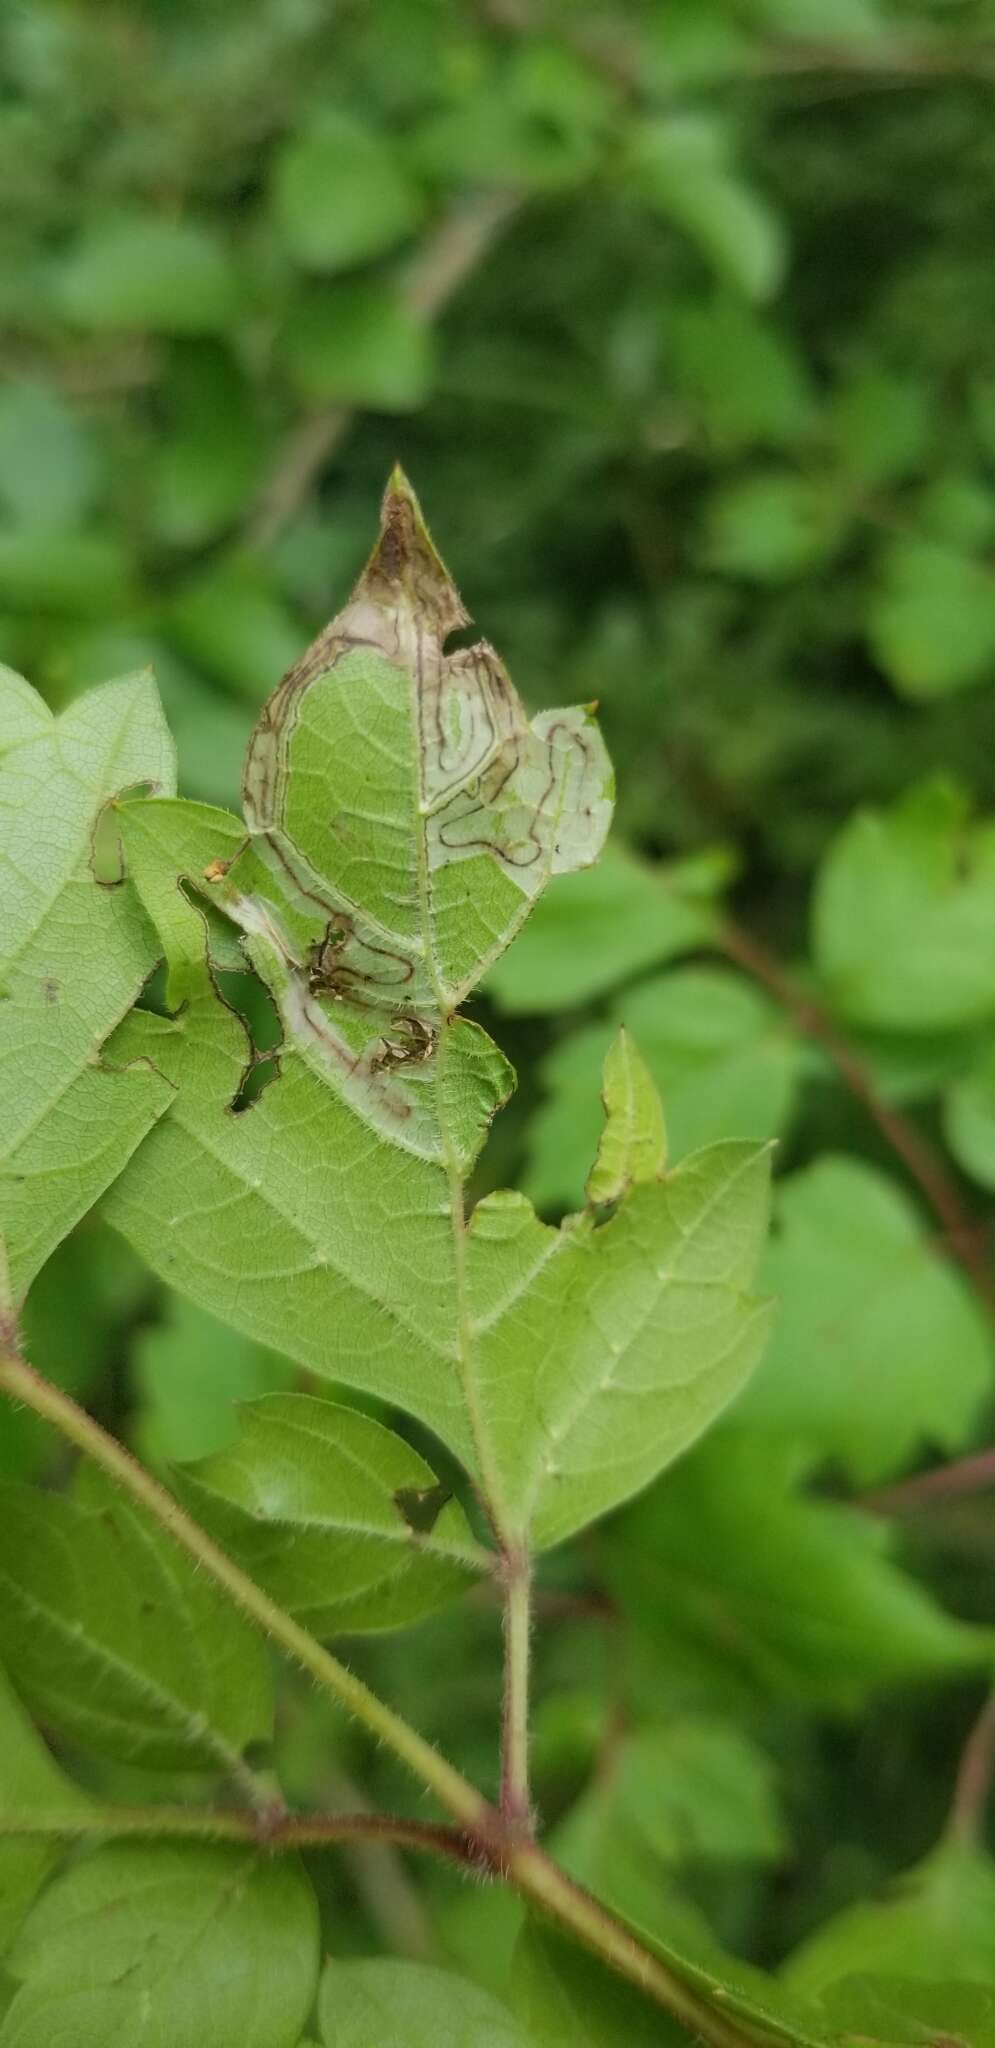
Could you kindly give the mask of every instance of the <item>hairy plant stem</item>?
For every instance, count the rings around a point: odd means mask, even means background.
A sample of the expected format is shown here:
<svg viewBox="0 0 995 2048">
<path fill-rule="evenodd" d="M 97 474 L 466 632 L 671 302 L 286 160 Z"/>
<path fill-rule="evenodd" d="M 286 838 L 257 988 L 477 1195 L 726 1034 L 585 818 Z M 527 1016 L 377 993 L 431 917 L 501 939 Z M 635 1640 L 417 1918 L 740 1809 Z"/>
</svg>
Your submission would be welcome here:
<svg viewBox="0 0 995 2048">
<path fill-rule="evenodd" d="M 712 2048 L 753 2048 L 753 2035 L 710 2006 L 620 1921 L 558 1868 L 534 1840 L 515 1827 L 431 1745 L 264 1593 L 135 1458 L 63 1391 L 44 1379 L 20 1356 L 8 1327 L 0 1345 L 0 1390 L 52 1424 L 144 1508 L 244 1614 L 311 1675 L 315 1682 L 383 1742 L 436 1797 L 457 1824 L 453 1829 L 375 1815 L 289 1816 L 274 1802 L 271 1814 L 218 1815 L 195 1809 L 156 1808 L 122 1809 L 119 1829 L 116 1810 L 82 1808 L 65 1816 L 0 1817 L 0 1832 L 71 1839 L 93 1834 L 165 1835 L 253 1841 L 273 1851 L 375 1837 L 439 1853 L 509 1882 L 527 1901 Z"/>
<path fill-rule="evenodd" d="M 72 1840 L 139 1838 L 189 1839 L 249 1843 L 271 1852 L 345 1845 L 400 1846 L 471 1862 L 477 1861 L 470 1839 L 455 1828 L 362 1811 L 347 1813 L 320 1813 L 298 1816 L 275 1810 L 270 1818 L 240 1809 L 184 1807 L 154 1804 L 146 1806 L 91 1806 L 59 1812 L 0 1811 L 0 1841 L 8 1838 Z"/>
<path fill-rule="evenodd" d="M 504 1693 L 502 1722 L 501 1813 L 511 1826 L 527 1834 L 532 1822 L 528 1755 L 529 1733 L 529 1679 L 531 1620 L 531 1566 L 528 1551 L 507 1551 L 504 1560 L 505 1592 L 504 1623 Z"/>
<path fill-rule="evenodd" d="M 143 1466 L 70 1397 L 43 1378 L 14 1351 L 6 1348 L 0 1356 L 0 1388 L 48 1420 L 149 1512 L 237 1606 L 391 1750 L 459 1822 L 486 1834 L 492 1810 L 482 1796 L 418 1733 L 273 1601 L 210 1537 Z"/>
</svg>

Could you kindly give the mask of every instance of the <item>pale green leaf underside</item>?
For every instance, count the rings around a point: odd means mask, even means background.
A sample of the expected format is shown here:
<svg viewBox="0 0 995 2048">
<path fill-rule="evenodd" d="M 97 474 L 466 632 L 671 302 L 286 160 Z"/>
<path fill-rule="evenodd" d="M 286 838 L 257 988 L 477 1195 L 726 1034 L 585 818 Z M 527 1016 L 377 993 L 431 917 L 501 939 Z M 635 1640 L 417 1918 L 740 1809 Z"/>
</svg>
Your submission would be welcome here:
<svg viewBox="0 0 995 2048">
<path fill-rule="evenodd" d="M 272 1716 L 271 1687 L 266 1655 L 257 1637 L 172 1542 L 93 1470 L 87 1470 L 78 1500 L 11 1484 L 2 1489 L 3 1544 L 0 1548 L 0 1648 L 20 1691 L 37 1716 L 90 1749 L 150 1765 L 236 1772 L 246 1744 L 269 1736 Z"/>
<path fill-rule="evenodd" d="M 464 616 L 404 484 L 389 488 L 381 540 L 351 602 L 266 706 L 248 755 L 246 836 L 236 820 L 203 806 L 159 801 L 126 805 L 120 823 L 129 871 L 168 953 L 175 1020 L 133 1015 L 114 1039 L 118 1059 L 148 1058 L 178 1090 L 174 1109 L 141 1148 L 109 1197 L 109 1215 L 153 1266 L 205 1308 L 339 1382 L 369 1391 L 419 1417 L 467 1464 L 504 1532 L 551 1544 L 642 1485 L 693 1440 L 743 1383 L 760 1353 L 767 1311 L 750 1293 L 766 1225 L 767 1156 L 756 1145 L 715 1146 L 660 1181 L 660 1129 L 632 1057 L 628 1085 L 640 1102 L 614 1106 L 612 1148 L 627 1119 L 625 1178 L 642 1181 L 603 1226 L 588 1212 L 551 1231 L 520 1196 L 491 1195 L 464 1225 L 464 1180 L 511 1078 L 498 1049 L 452 1006 L 509 940 L 545 878 L 595 856 L 607 821 L 609 770 L 587 715 L 557 714 L 526 729 L 512 688 L 489 648 L 445 657 L 442 642 Z M 208 900 L 241 929 L 245 953 L 272 993 L 284 1030 L 279 1072 L 249 1109 L 231 1114 L 250 1051 L 239 1021 L 219 1003 L 206 962 Z"/>
<path fill-rule="evenodd" d="M 318 1914 L 308 1883 L 293 1859 L 261 1857 L 256 1851 L 198 1845 L 121 1845 L 107 1847 L 69 1868 L 52 1884 L 30 1916 L 7 1965 L 21 1985 L 0 2026 L 0 2048 L 159 2048 L 295 2048 L 314 1996 L 318 1965 Z"/>
<path fill-rule="evenodd" d="M 198 1518 L 278 1602 L 320 1637 L 412 1622 L 468 1587 L 490 1558 L 474 1541 L 463 1513 L 422 1458 L 398 1437 L 368 1416 L 333 1402 L 297 1394 L 274 1394 L 239 1408 L 241 1432 L 237 1443 L 185 1471 L 180 1484 Z"/>
<path fill-rule="evenodd" d="M 150 676 L 129 677 L 85 694 L 56 720 L 27 684 L 7 670 L 0 672 L 0 1290 L 16 1305 L 47 1255 L 111 1181 L 167 1104 L 172 1090 L 144 1063 L 128 1068 L 101 1056 L 106 1038 L 133 1003 L 156 960 L 155 936 L 129 884 L 97 881 L 94 850 L 109 798 L 137 783 L 168 791 L 173 787 L 174 753 Z"/>
</svg>

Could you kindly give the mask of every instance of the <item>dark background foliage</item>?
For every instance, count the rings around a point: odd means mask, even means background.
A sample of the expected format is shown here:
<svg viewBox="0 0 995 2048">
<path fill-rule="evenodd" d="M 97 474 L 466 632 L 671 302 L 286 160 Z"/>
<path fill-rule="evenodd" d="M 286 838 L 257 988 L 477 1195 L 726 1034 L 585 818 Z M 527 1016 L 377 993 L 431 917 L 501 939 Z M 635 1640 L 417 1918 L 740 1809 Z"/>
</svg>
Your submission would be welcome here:
<svg viewBox="0 0 995 2048">
<path fill-rule="evenodd" d="M 995 1171 L 995 854 L 991 834 L 995 660 L 995 8 L 983 0 L 284 0 L 8 1 L 0 27 L 0 653 L 60 706 L 87 684 L 151 661 L 178 739 L 185 793 L 233 803 L 243 745 L 263 696 L 340 601 L 362 560 L 386 471 L 401 457 L 474 616 L 533 705 L 596 699 L 618 773 L 618 838 L 649 862 L 566 884 L 495 980 L 490 1025 L 524 1073 L 519 1101 L 496 1131 L 488 1173 L 520 1177 L 553 1213 L 579 1198 L 610 1014 L 630 1021 L 662 1084 L 675 1151 L 728 1132 L 779 1134 L 785 1179 L 771 1279 L 784 1304 L 773 1354 L 732 1424 L 577 1553 L 550 1560 L 543 1597 L 536 1763 L 539 1799 L 583 1874 L 661 1930 L 698 1909 L 742 1952 L 774 1964 L 818 1923 L 925 1853 L 942 1824 L 977 1695 L 978 1657 L 945 1618 L 991 1624 L 991 1497 L 960 1492 L 930 1515 L 871 1516 L 845 1517 L 836 1503 L 984 1446 L 991 1428 L 992 1312 L 986 1237 Z M 226 1440 L 230 1398 L 289 1383 L 293 1371 L 154 1287 L 100 1220 L 88 1220 L 44 1271 L 27 1310 L 34 1356 L 154 1459 L 194 1457 Z M 492 1773 L 497 1621 L 471 1604 L 355 1655 L 484 1780 Z M 304 1693 L 287 1698 L 281 1744 L 292 1786 L 330 1798 L 343 1770 L 382 1792 L 392 1768 L 337 1731 Z M 749 1741 L 741 1816 L 720 1800 L 713 1834 L 671 1787 L 653 1743 L 677 1715 L 720 1737 L 700 1763 L 702 1811 L 737 1739 Z M 427 1875 L 433 1942 L 495 1982 L 512 1907 Z M 404 1911 L 370 1873 L 321 1864 L 334 1948 L 404 1939 Z M 3 1415 L 0 1468 L 60 1476 L 27 1417 Z"/>
</svg>

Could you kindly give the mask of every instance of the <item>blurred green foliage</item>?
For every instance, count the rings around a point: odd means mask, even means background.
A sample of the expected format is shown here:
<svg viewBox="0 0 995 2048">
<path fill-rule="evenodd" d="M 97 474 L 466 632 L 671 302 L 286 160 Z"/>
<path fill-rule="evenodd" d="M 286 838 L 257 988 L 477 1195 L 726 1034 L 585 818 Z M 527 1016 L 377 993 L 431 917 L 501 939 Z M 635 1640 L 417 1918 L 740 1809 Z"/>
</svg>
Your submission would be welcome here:
<svg viewBox="0 0 995 2048">
<path fill-rule="evenodd" d="M 867 1988 L 858 1972 L 912 1979 L 933 1941 L 937 1976 L 995 1981 L 990 1869 L 977 1852 L 922 1862 L 940 1828 L 972 1708 L 979 1622 L 990 1629 L 994 1529 L 985 1497 L 936 1513 L 918 1536 L 840 1499 L 991 1434 L 993 1330 L 882 1129 L 896 1112 L 926 1131 L 988 1257 L 995 1159 L 995 519 L 995 3 L 987 0 L 263 0 L 8 0 L 0 26 L 0 654 L 61 707 L 88 683 L 152 662 L 178 744 L 184 793 L 230 804 L 258 702 L 337 604 L 360 562 L 386 470 L 401 456 L 472 611 L 533 703 L 597 700 L 620 786 L 620 838 L 597 872 L 562 882 L 492 979 L 493 1026 L 524 1078 L 484 1167 L 555 1212 L 578 1202 L 597 1139 L 597 1075 L 616 1023 L 625 1021 L 661 1087 L 673 1156 L 722 1135 L 779 1136 L 785 1176 L 769 1278 L 784 1303 L 772 1354 L 731 1423 L 569 1559 L 554 1553 L 542 1589 L 536 1752 L 538 1799 L 572 1868 L 659 1933 L 703 1924 L 766 1965 L 803 1941 L 790 1973 L 858 2033 L 915 2012 L 950 2033 L 957 2004 Z M 158 1461 L 222 1455 L 236 1431 L 230 1401 L 278 1391 L 293 1369 L 154 1287 L 102 1222 L 90 1218 L 45 1267 L 27 1303 L 30 1355 Z M 483 1782 L 492 1782 L 498 1622 L 473 1603 L 357 1651 L 356 1661 Z M 331 1721 L 302 1685 L 285 1702 L 279 1739 L 285 1783 L 313 1800 L 344 1767 L 397 1806 L 409 1798 L 389 1759 Z M 495 1892 L 468 1894 L 432 1867 L 422 1880 L 440 1952 L 499 1989 L 518 1910 Z M 326 1944 L 343 1953 L 392 1939 L 335 1862 L 319 1867 Z M 10 1413 L 0 1423 L 3 1477 L 58 1471 L 42 1430 Z M 885 1116 L 854 1102 L 805 1009 L 809 997 L 849 1040 Z M 565 2014 L 560 1956 L 518 1962 L 522 2011 Z M 793 1003 L 729 936 L 730 902 L 739 924 L 799 964 Z M 919 1868 L 882 1934 L 866 1894 L 905 1865 Z M 129 1794 L 137 1769 L 92 1765 L 93 1785 Z M 614 2037 L 638 2038 L 625 1991 Z M 707 1789 L 686 1816 L 680 1804 L 696 1773 Z"/>
</svg>

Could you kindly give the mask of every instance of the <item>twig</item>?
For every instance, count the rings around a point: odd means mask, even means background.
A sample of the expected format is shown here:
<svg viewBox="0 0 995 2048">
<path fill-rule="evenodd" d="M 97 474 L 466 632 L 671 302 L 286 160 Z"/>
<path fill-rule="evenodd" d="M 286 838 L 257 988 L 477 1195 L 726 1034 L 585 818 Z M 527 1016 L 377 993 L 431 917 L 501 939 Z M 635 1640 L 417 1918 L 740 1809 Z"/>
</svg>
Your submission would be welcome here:
<svg viewBox="0 0 995 2048">
<path fill-rule="evenodd" d="M 529 1554 L 522 1552 L 505 1556 L 504 1663 L 504 1691 L 502 1730 L 501 1813 L 514 1830 L 528 1832 L 532 1824 L 529 1773 L 529 1680 L 531 1621 L 531 1572 Z"/>
<path fill-rule="evenodd" d="M 138 1502 L 239 1608 L 341 1705 L 372 1731 L 440 1801 L 457 1825 L 444 1833 L 448 1852 L 511 1883 L 520 1895 L 670 2014 L 684 2029 L 713 2048 L 752 2048 L 752 2036 L 647 1947 L 630 1928 L 568 1877 L 533 1840 L 510 1828 L 503 1815 L 429 1743 L 265 1594 L 214 1542 L 145 1468 L 65 1393 L 37 1373 L 20 1357 L 9 1318 L 0 1315 L 0 1389 L 51 1423 Z M 330 1840 L 330 1825 L 340 1840 L 350 1816 L 285 1817 L 276 1808 L 269 1822 L 262 1815 L 239 1817 L 234 1824 L 235 1838 L 272 1841 L 315 1847 Z M 429 1846 L 429 1838 L 419 1824 L 402 1823 L 418 1830 L 418 1846 Z M 141 1826 L 151 1827 L 151 1809 L 143 1809 Z M 80 1815 L 68 1816 L 72 1832 L 78 1830 Z M 373 1817 L 359 1816 L 365 1834 Z M 453 1836 L 467 1849 L 453 1851 Z"/>
<path fill-rule="evenodd" d="M 504 190 L 491 190 L 464 197 L 443 217 L 431 239 L 411 262 L 399 283 L 400 302 L 412 317 L 428 323 L 453 296 L 496 239 L 521 203 L 517 194 Z M 261 491 L 244 535 L 248 546 L 260 550 L 268 549 L 307 498 L 327 462 L 346 436 L 356 416 L 355 409 L 339 404 L 308 412 L 291 430 Z"/>
<path fill-rule="evenodd" d="M 940 1226 L 948 1249 L 962 1268 L 989 1320 L 995 1325 L 995 1287 L 982 1235 L 941 1155 L 906 1116 L 881 1097 L 869 1069 L 826 1012 L 800 987 L 772 954 L 754 936 L 735 923 L 727 921 L 716 934 L 719 948 L 771 991 L 805 1034 L 823 1046 L 847 1087 L 862 1104 L 919 1189 Z"/>
<path fill-rule="evenodd" d="M 8 1333 L 0 1358 L 0 1388 L 54 1425 L 150 1514 L 243 1613 L 394 1753 L 459 1823 L 475 1830 L 486 1841 L 499 1817 L 479 1792 L 412 1727 L 272 1600 L 213 1540 L 146 1469 L 67 1394 L 34 1371 L 18 1354 Z"/>
<path fill-rule="evenodd" d="M 905 1516 L 946 1505 L 974 1494 L 995 1488 L 995 1448 L 989 1448 L 860 1496 L 860 1507 L 888 1516 Z"/>
<path fill-rule="evenodd" d="M 394 1822 L 372 1812 L 362 1793 L 345 1770 L 336 1765 L 325 1770 L 322 1791 L 354 1826 L 353 1838 L 342 1843 L 342 1852 L 354 1889 L 388 1950 L 410 1960 L 436 1962 L 441 1958 L 426 1905 L 398 1851 L 399 1846 L 434 1849 L 466 1860 L 467 1855 L 479 1865 L 479 1851 L 452 1830 L 429 1828 L 432 1840 L 425 1839 L 424 1829 L 417 1823 L 417 1841 L 393 1833 Z M 362 1821 L 373 1821 L 373 1826 L 362 1827 Z"/>
<path fill-rule="evenodd" d="M 961 1752 L 947 1828 L 947 1838 L 968 1845 L 975 1843 L 980 1836 L 986 1806 L 990 1796 L 995 1768 L 995 1690 L 991 1690 L 971 1729 Z"/>
<path fill-rule="evenodd" d="M 427 1853 L 439 1854 L 479 1868 L 480 1846 L 458 1829 L 362 1811 L 347 1814 L 275 1815 L 269 1823 L 260 1815 L 241 1810 L 150 1805 L 137 1807 L 85 1807 L 65 1812 L 0 1811 L 0 1840 L 13 1837 L 62 1840 L 137 1838 L 201 1839 L 255 1844 L 271 1853 L 286 1853 L 297 1849 L 362 1845 L 396 1845 Z"/>
</svg>

